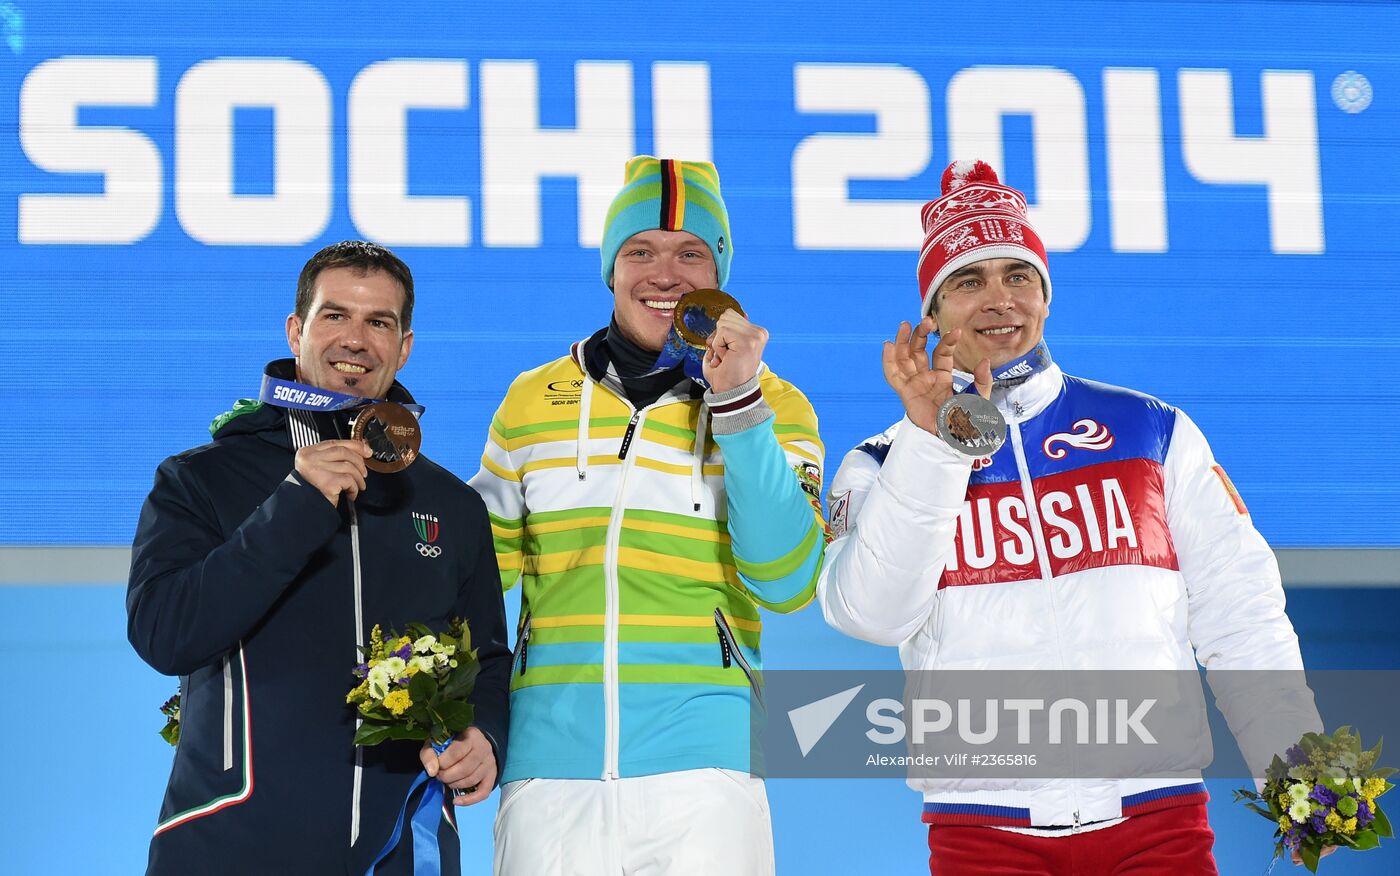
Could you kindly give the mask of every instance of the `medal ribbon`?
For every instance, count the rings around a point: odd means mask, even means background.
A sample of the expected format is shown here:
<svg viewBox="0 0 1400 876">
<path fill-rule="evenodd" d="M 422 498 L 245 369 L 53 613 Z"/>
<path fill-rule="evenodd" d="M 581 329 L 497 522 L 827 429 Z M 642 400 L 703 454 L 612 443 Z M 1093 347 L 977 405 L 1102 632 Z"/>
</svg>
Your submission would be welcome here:
<svg viewBox="0 0 1400 876">
<path fill-rule="evenodd" d="M 382 850 L 378 853 L 366 872 L 366 876 L 374 876 L 376 867 L 398 844 L 401 837 L 404 817 L 408 804 L 416 790 L 426 782 L 427 787 L 411 818 L 411 831 L 413 835 L 413 876 L 440 876 L 441 870 L 440 850 L 437 835 L 437 823 L 444 800 L 444 786 L 442 782 L 430 777 L 424 771 L 419 773 L 410 786 L 395 822 L 393 831 Z M 439 754 L 446 750 L 449 743 L 435 743 L 432 748 Z"/>
<path fill-rule="evenodd" d="M 347 410 L 378 402 L 380 399 L 359 397 L 283 379 L 264 373 L 259 397 L 262 402 L 279 407 L 303 410 L 329 412 Z M 416 416 L 421 416 L 425 409 L 421 404 L 402 404 Z"/>
<path fill-rule="evenodd" d="M 993 387 L 1004 389 L 1016 386 L 1027 381 L 1034 375 L 1047 369 L 1053 361 L 1043 338 L 1033 349 L 1026 354 L 999 367 L 993 374 Z M 970 378 L 966 379 L 955 373 L 953 379 L 955 393 L 976 392 L 975 380 Z"/>
<path fill-rule="evenodd" d="M 679 364 L 686 376 L 708 389 L 709 385 L 703 375 L 703 359 L 707 351 L 703 348 L 697 349 L 689 345 L 673 327 L 670 331 L 655 366 L 642 377 L 651 376 L 674 367 Z"/>
</svg>

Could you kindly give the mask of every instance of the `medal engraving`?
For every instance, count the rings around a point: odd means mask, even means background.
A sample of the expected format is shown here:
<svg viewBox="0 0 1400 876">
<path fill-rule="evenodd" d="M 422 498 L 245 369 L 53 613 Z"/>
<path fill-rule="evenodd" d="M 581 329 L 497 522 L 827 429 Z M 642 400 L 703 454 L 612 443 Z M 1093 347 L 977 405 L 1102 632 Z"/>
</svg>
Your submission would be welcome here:
<svg viewBox="0 0 1400 876">
<path fill-rule="evenodd" d="M 718 318 L 727 310 L 735 310 L 741 315 L 747 315 L 735 298 L 717 289 L 698 289 L 685 294 L 678 303 L 674 311 L 673 324 L 676 332 L 685 343 L 694 349 L 705 349 L 707 340 L 714 332 Z"/>
<path fill-rule="evenodd" d="M 382 401 L 364 408 L 357 413 L 351 427 L 351 438 L 366 441 L 372 453 L 366 461 L 366 467 L 381 473 L 394 473 L 404 470 L 417 458 L 421 444 L 421 430 L 417 419 L 406 409 L 397 403 Z"/>
<path fill-rule="evenodd" d="M 999 410 L 989 401 L 978 395 L 966 393 L 952 395 L 939 409 L 937 423 L 940 436 L 954 449 L 967 456 L 975 458 L 992 456 L 1006 440 L 1006 423 Z"/>
</svg>

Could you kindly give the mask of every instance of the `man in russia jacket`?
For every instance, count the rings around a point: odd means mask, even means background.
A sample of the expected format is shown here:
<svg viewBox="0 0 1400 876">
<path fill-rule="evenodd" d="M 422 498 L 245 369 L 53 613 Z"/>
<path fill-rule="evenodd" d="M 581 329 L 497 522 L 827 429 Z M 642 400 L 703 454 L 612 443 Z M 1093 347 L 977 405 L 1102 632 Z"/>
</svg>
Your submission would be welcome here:
<svg viewBox="0 0 1400 876">
<path fill-rule="evenodd" d="M 903 667 L 949 683 L 961 671 L 1152 670 L 1172 678 L 1188 678 L 1197 695 L 1196 660 L 1206 668 L 1236 739 L 1281 752 L 1304 731 L 1320 729 L 1305 685 L 1284 692 L 1290 721 L 1273 724 L 1244 691 L 1225 698 L 1214 679 L 1218 670 L 1301 670 L 1302 664 L 1274 558 L 1199 429 L 1183 412 L 1138 392 L 1065 375 L 1052 360 L 1042 337 L 1052 295 L 1045 250 L 1026 218 L 1026 199 L 981 162 L 956 162 L 943 175 L 943 195 L 922 209 L 925 236 L 918 267 L 924 319 L 884 345 L 884 371 L 907 413 L 899 423 L 848 453 L 831 487 L 830 512 L 833 535 L 817 591 L 826 619 L 837 629 L 860 639 L 899 647 Z M 1132 773 L 1121 777 L 930 775 L 909 780 L 923 795 L 933 873 L 1070 873 L 1070 861 L 1134 862 L 1155 872 L 1215 873 L 1199 761 L 1170 777 Z M 979 399 L 962 394 L 939 420 L 939 410 L 958 392 L 974 392 L 999 411 L 977 427 L 949 411 L 976 409 Z M 1202 737 L 1179 733 L 1173 743 L 1194 746 Z M 941 335 L 930 359 L 925 345 L 934 331 Z"/>
<path fill-rule="evenodd" d="M 489 795 L 505 752 L 509 663 L 503 604 L 486 510 L 477 493 L 424 455 L 396 474 L 366 470 L 367 443 L 349 439 L 348 410 L 332 413 L 287 406 L 297 398 L 384 399 L 413 403 L 394 377 L 410 353 L 413 280 L 406 265 L 382 246 L 349 240 L 320 250 L 304 267 L 286 334 L 295 357 L 268 365 L 262 401 L 243 400 L 212 424 L 213 442 L 169 458 L 159 468 L 136 531 L 127 603 L 129 640 L 143 659 L 160 672 L 180 677 L 181 732 L 149 856 L 150 874 L 362 874 L 386 845 L 415 776 L 424 769 L 455 789 L 476 789 L 447 799 L 464 806 Z M 440 755 L 411 741 L 355 748 L 356 713 L 345 701 L 372 626 L 400 629 L 414 621 L 442 630 L 454 616 L 465 618 L 482 667 L 472 695 L 476 721 Z M 414 840 L 400 842 L 375 872 L 408 875 L 418 864 L 460 871 L 453 807 L 445 805 L 436 826 L 437 850 L 416 863 Z"/>
</svg>

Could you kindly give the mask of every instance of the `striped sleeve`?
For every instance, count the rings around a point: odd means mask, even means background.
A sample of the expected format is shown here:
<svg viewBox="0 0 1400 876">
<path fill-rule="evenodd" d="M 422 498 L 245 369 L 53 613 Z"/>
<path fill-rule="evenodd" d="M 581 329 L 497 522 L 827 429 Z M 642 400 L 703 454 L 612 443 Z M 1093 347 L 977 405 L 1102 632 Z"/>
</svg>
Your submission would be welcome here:
<svg viewBox="0 0 1400 876">
<path fill-rule="evenodd" d="M 521 474 L 512 460 L 506 414 L 510 400 L 509 393 L 491 422 L 479 470 L 469 483 L 483 497 L 488 511 L 503 589 L 509 590 L 521 579 L 525 508 Z"/>
<path fill-rule="evenodd" d="M 799 391 L 766 373 L 760 385 L 762 396 L 757 408 L 729 405 L 733 413 L 725 413 L 723 402 L 715 406 L 715 417 L 744 417 L 746 427 L 734 432 L 718 421 L 713 430 L 725 460 L 725 486 L 728 499 L 728 528 L 737 571 L 757 603 L 777 612 L 790 612 L 802 608 L 812 600 L 828 534 L 820 506 L 822 449 L 814 411 Z"/>
</svg>

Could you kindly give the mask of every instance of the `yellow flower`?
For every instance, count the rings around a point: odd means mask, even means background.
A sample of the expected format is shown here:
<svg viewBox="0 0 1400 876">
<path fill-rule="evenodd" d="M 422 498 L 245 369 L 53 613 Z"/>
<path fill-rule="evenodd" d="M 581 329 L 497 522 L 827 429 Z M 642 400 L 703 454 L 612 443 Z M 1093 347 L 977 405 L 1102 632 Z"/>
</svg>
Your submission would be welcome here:
<svg viewBox="0 0 1400 876">
<path fill-rule="evenodd" d="M 1292 804 L 1293 800 L 1287 792 L 1278 794 L 1278 799 L 1280 806 L 1286 809 Z"/>
<path fill-rule="evenodd" d="M 347 704 L 351 704 L 363 701 L 368 698 L 368 686 L 367 681 L 362 681 L 359 685 L 347 694 L 346 700 Z"/>
<path fill-rule="evenodd" d="M 1343 834 L 1350 835 L 1354 834 L 1357 828 L 1357 820 L 1354 816 L 1344 821 L 1341 826 L 1341 831 Z"/>
<path fill-rule="evenodd" d="M 405 711 L 413 705 L 413 703 L 407 691 L 401 689 L 390 692 L 383 698 L 383 705 L 391 711 L 395 717 L 402 716 Z"/>
<path fill-rule="evenodd" d="M 1370 778 L 1365 781 L 1362 791 L 1363 795 L 1369 798 L 1374 798 L 1380 796 L 1385 790 L 1385 781 L 1380 778 Z"/>
<path fill-rule="evenodd" d="M 1278 821 L 1279 829 L 1282 831 L 1287 831 L 1291 829 L 1292 825 L 1291 819 L 1287 815 L 1279 817 Z"/>
<path fill-rule="evenodd" d="M 411 646 L 412 640 L 407 636 L 400 636 L 392 645 L 389 650 L 393 651 L 397 651 L 407 646 Z"/>
<path fill-rule="evenodd" d="M 1338 831 L 1342 829 L 1343 822 L 1340 815 L 1335 812 L 1329 812 L 1324 820 L 1327 828 L 1332 831 Z"/>
<path fill-rule="evenodd" d="M 374 654 L 380 653 L 383 645 L 382 632 L 380 625 L 376 624 L 371 631 L 369 645 L 369 653 Z"/>
</svg>

